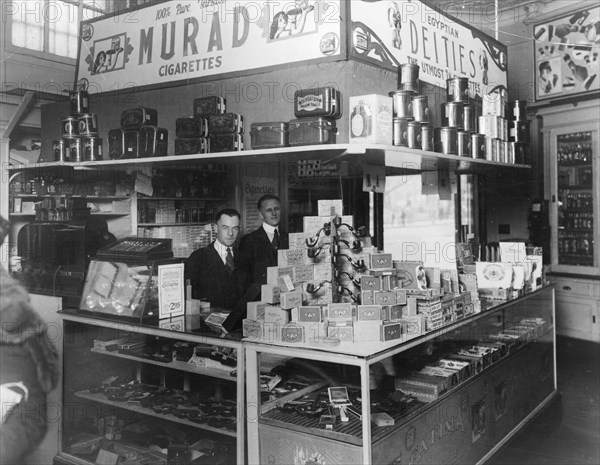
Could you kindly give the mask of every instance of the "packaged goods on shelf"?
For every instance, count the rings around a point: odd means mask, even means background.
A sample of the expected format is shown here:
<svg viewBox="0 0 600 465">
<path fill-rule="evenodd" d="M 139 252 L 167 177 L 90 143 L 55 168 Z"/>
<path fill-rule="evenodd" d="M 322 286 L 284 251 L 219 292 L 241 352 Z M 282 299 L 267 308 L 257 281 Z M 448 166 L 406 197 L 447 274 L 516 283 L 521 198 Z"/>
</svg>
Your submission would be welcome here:
<svg viewBox="0 0 600 465">
<path fill-rule="evenodd" d="M 203 97 L 194 99 L 193 104 L 193 111 L 194 117 L 208 117 L 209 115 L 222 114 L 226 113 L 226 99 L 222 97 L 218 96 L 210 96 L 208 97 Z"/>
<path fill-rule="evenodd" d="M 174 147 L 175 149 L 175 155 L 179 155 L 196 154 L 206 153 L 210 152 L 210 139 L 205 137 L 191 138 L 181 138 L 179 137 L 175 139 Z"/>
<path fill-rule="evenodd" d="M 296 323 L 289 323 L 281 327 L 281 338 L 282 342 L 291 344 L 298 343 L 305 343 L 305 329 L 303 326 Z"/>
<path fill-rule="evenodd" d="M 291 309 L 291 317 L 292 321 L 299 322 L 315 323 L 319 323 L 323 321 L 323 307 L 316 305 L 312 306 L 299 306 Z"/>
<path fill-rule="evenodd" d="M 225 134 L 236 134 L 240 135 L 244 133 L 244 117 L 237 113 L 233 113 L 228 113 L 211 115 L 208 117 L 209 133 L 211 136 Z"/>
<path fill-rule="evenodd" d="M 157 110 L 145 107 L 140 107 L 124 110 L 121 114 L 121 128 L 125 130 L 139 130 L 143 125 L 154 126 L 158 126 L 158 114 Z"/>
<path fill-rule="evenodd" d="M 300 89 L 294 92 L 294 115 L 298 118 L 326 117 L 331 118 L 340 118 L 342 113 L 342 106 L 341 93 L 333 87 L 323 87 L 319 88 Z"/>
<path fill-rule="evenodd" d="M 185 117 L 177 118 L 175 122 L 176 130 L 176 138 L 195 138 L 208 137 L 209 132 L 208 119 L 204 117 L 187 116 Z"/>
<path fill-rule="evenodd" d="M 343 200 L 339 199 L 330 200 L 328 199 L 317 199 L 317 216 L 322 217 L 326 217 L 330 218 L 333 216 L 338 216 L 343 218 Z"/>
<path fill-rule="evenodd" d="M 390 145 L 392 142 L 392 100 L 389 96 L 374 94 L 370 94 L 350 97 L 349 110 L 350 143 L 364 143 L 385 144 Z"/>
<path fill-rule="evenodd" d="M 211 134 L 209 141 L 209 147 L 211 153 L 215 153 L 233 151 L 244 151 L 244 140 L 242 134 Z"/>
<path fill-rule="evenodd" d="M 258 122 L 251 124 L 250 134 L 251 138 L 251 145 L 252 149 L 280 148 L 289 146 L 289 126 L 288 122 Z"/>
<path fill-rule="evenodd" d="M 289 121 L 289 142 L 290 146 L 312 145 L 325 144 L 335 144 L 337 131 L 335 120 L 328 119 L 324 117 L 308 117 Z"/>
<path fill-rule="evenodd" d="M 153 126 L 142 126 L 139 130 L 139 147 L 138 151 L 140 157 L 168 156 L 168 129 L 160 128 Z"/>
</svg>

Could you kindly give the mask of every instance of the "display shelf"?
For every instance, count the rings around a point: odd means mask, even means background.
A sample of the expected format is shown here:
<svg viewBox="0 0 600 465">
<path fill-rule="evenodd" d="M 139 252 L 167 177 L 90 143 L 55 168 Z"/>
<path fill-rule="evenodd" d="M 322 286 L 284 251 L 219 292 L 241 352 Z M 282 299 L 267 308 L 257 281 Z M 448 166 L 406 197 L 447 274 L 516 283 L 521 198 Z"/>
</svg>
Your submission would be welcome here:
<svg viewBox="0 0 600 465">
<path fill-rule="evenodd" d="M 300 160 L 309 159 L 317 159 L 326 162 L 337 161 L 351 157 L 358 157 L 361 162 L 384 165 L 391 171 L 411 172 L 428 171 L 440 169 L 452 169 L 465 172 L 490 172 L 496 168 L 519 169 L 529 169 L 530 165 L 518 164 L 510 164 L 465 157 L 390 145 L 344 144 L 325 144 L 282 148 L 241 151 L 143 158 L 76 162 L 78 163 L 62 162 L 58 165 L 51 162 L 21 167 L 12 167 L 8 170 L 33 169 L 55 166 L 71 167 L 75 170 L 90 170 L 124 168 L 149 165 L 156 167 L 177 167 L 178 165 L 189 168 L 192 164 L 209 161 L 217 161 L 230 164 L 259 160 L 264 163 L 273 162 L 295 163 Z"/>
<path fill-rule="evenodd" d="M 174 361 L 166 363 L 119 353 L 115 351 L 108 351 L 91 348 L 90 352 L 114 357 L 137 361 L 143 363 L 150 364 L 170 369 L 208 376 L 213 378 L 217 378 L 229 381 L 236 381 L 236 376 L 230 374 L 235 372 L 235 369 L 222 369 L 206 367 L 197 367 L 186 362 L 174 360 Z"/>
<path fill-rule="evenodd" d="M 332 431 L 323 430 L 318 424 L 319 417 L 311 418 L 300 414 L 272 408 L 260 413 L 256 422 L 248 424 L 249 463 L 260 464 L 274 457 L 277 464 L 292 460 L 293 450 L 300 450 L 309 456 L 323 456 L 325 463 L 392 463 L 399 457 L 409 456 L 420 447 L 420 441 L 437 428 L 437 412 L 455 412 L 441 421 L 449 431 L 460 431 L 459 436 L 452 436 L 454 447 L 463 448 L 460 463 L 475 463 L 495 449 L 526 422 L 541 406 L 550 401 L 556 392 L 554 345 L 554 290 L 549 286 L 510 301 L 499 303 L 492 308 L 406 342 L 387 343 L 355 344 L 343 344 L 333 347 L 286 345 L 246 341 L 247 405 L 261 405 L 260 383 L 257 374 L 261 373 L 262 356 L 299 360 L 303 368 L 316 363 L 315 371 L 323 372 L 329 386 L 360 385 L 360 401 L 362 420 L 351 416 L 348 424 L 338 422 Z M 487 364 L 484 369 L 441 392 L 434 400 L 429 400 L 416 409 L 411 402 L 402 412 L 389 411 L 395 424 L 387 426 L 377 426 L 371 422 L 372 414 L 387 411 L 381 403 L 372 404 L 378 387 L 373 385 L 374 367 L 389 361 L 398 368 L 431 359 L 432 353 L 438 357 L 451 355 L 452 351 L 446 348 L 473 344 L 473 340 L 485 342 L 490 334 L 506 330 L 510 332 L 524 318 L 538 318 L 538 330 L 527 333 L 511 346 L 507 354 Z M 487 418 L 495 418 L 490 410 L 494 409 L 507 386 L 511 388 L 511 396 L 501 414 L 520 408 L 518 415 L 508 415 L 499 423 L 500 415 L 496 414 L 496 427 L 491 424 L 488 440 L 475 446 L 476 426 L 472 419 L 475 405 L 488 410 Z M 426 463 L 439 463 L 447 452 L 447 441 L 441 440 L 438 444 L 428 443 Z M 536 366 L 531 373 L 517 372 L 518 366 Z M 526 397 L 529 403 L 526 409 L 520 404 Z M 407 439 L 411 433 L 415 441 L 412 446 Z"/>
<path fill-rule="evenodd" d="M 79 398 L 111 406 L 141 414 L 158 418 L 209 431 L 233 437 L 236 437 L 236 432 L 220 428 L 211 427 L 211 426 L 200 423 L 193 422 L 187 419 L 179 418 L 174 415 L 170 415 L 157 413 L 151 409 L 135 405 L 128 404 L 127 402 L 118 402 L 107 399 L 101 394 L 93 394 L 86 390 L 76 392 L 74 395 Z"/>
<path fill-rule="evenodd" d="M 94 195 L 84 195 L 62 194 L 10 194 L 10 196 L 14 198 L 28 199 L 61 198 L 80 198 L 88 200 L 125 200 L 130 198 L 130 196 L 122 195 L 108 195 L 104 196 Z"/>
<path fill-rule="evenodd" d="M 208 221 L 203 222 L 180 222 L 158 223 L 138 223 L 137 226 L 140 227 L 164 227 L 169 226 L 167 227 L 178 226 L 202 226 L 212 224 Z"/>
<path fill-rule="evenodd" d="M 138 196 L 138 201 L 154 201 L 158 200 L 181 201 L 190 202 L 195 201 L 228 201 L 224 198 L 200 197 L 164 197 L 142 196 Z"/>
</svg>

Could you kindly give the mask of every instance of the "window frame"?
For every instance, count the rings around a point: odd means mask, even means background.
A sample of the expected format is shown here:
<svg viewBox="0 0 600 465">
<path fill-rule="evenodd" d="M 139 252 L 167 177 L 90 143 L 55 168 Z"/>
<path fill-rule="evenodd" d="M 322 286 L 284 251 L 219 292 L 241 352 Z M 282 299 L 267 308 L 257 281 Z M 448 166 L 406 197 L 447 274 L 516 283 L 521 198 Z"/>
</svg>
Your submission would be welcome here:
<svg viewBox="0 0 600 465">
<path fill-rule="evenodd" d="M 41 51 L 13 45 L 12 39 L 13 21 L 13 16 L 9 15 L 5 24 L 4 35 L 5 51 L 9 53 L 36 58 L 68 65 L 76 66 L 78 57 L 72 58 L 49 52 L 50 30 L 49 23 L 44 20 L 43 37 L 43 50 Z M 60 0 L 66 3 L 77 6 L 78 21 L 80 25 L 83 15 L 83 9 L 87 9 L 105 14 L 110 12 L 107 10 L 103 10 L 93 5 L 87 5 L 81 0 Z M 47 4 L 52 0 L 42 0 Z M 79 55 L 79 43 L 78 50 L 77 55 Z"/>
</svg>

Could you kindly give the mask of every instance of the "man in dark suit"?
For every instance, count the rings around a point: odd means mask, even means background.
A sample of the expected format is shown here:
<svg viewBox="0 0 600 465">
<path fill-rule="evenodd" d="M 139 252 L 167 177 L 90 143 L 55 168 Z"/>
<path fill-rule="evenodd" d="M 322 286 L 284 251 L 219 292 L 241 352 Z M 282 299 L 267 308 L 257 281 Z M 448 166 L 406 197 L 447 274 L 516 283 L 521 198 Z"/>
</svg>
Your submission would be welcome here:
<svg viewBox="0 0 600 465">
<path fill-rule="evenodd" d="M 185 262 L 185 278 L 190 280 L 193 298 L 207 300 L 213 308 L 222 308 L 233 309 L 243 295 L 245 280 L 242 271 L 238 266 L 239 258 L 238 250 L 234 245 L 240 231 L 240 213 L 234 209 L 223 209 L 217 213 L 217 238 L 213 243 L 192 253 Z"/>
<path fill-rule="evenodd" d="M 256 297 L 259 297 L 261 284 L 267 284 L 267 267 L 277 266 L 277 250 L 289 248 L 289 241 L 287 233 L 279 229 L 281 218 L 281 204 L 279 198 L 273 195 L 265 195 L 260 198 L 257 205 L 259 216 L 263 222 L 260 227 L 244 236 L 240 242 L 240 266 L 246 276 L 246 283 L 245 287 L 249 292 L 252 287 L 257 290 Z"/>
</svg>

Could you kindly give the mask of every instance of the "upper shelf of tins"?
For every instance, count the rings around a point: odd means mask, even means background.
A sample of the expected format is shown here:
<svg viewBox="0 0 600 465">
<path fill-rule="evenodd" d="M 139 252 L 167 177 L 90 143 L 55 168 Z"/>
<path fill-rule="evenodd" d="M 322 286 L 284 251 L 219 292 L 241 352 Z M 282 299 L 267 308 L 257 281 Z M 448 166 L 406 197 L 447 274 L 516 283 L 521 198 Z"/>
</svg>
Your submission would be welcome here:
<svg viewBox="0 0 600 465">
<path fill-rule="evenodd" d="M 130 169 L 146 165 L 170 167 L 186 166 L 190 168 L 196 162 L 242 163 L 271 162 L 294 163 L 303 160 L 319 160 L 323 163 L 339 162 L 345 160 L 373 165 L 386 165 L 386 173 L 390 175 L 411 172 L 435 171 L 439 169 L 447 169 L 459 172 L 479 174 L 494 173 L 500 169 L 530 169 L 529 165 L 507 163 L 439 153 L 390 145 L 366 145 L 354 144 L 329 144 L 253 150 L 158 157 L 75 162 L 48 162 L 25 165 L 10 166 L 8 170 L 17 171 L 61 166 L 79 170 L 120 169 Z"/>
</svg>

